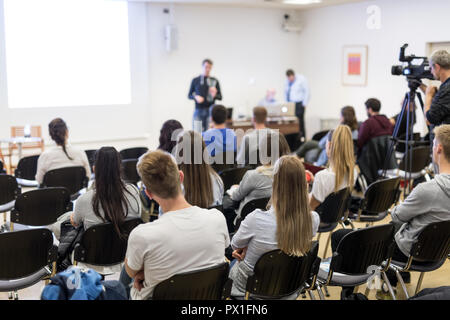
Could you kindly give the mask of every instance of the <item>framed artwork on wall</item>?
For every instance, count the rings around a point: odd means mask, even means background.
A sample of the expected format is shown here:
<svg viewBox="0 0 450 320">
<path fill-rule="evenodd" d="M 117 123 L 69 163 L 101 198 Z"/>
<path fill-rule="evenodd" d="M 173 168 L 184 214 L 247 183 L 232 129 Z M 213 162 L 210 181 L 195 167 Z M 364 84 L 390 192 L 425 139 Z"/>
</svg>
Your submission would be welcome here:
<svg viewBox="0 0 450 320">
<path fill-rule="evenodd" d="M 352 86 L 367 86 L 367 76 L 368 54 L 368 47 L 365 45 L 351 45 L 343 47 L 343 60 L 342 81 L 343 85 Z"/>
</svg>

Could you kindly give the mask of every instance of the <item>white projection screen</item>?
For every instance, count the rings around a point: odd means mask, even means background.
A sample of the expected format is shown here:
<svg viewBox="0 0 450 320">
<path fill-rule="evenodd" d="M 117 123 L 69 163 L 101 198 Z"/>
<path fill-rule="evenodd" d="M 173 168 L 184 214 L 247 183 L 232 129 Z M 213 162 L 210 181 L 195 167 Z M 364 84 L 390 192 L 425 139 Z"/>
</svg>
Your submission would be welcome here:
<svg viewBox="0 0 450 320">
<path fill-rule="evenodd" d="M 115 105 L 131 105 L 131 93 L 128 12 L 127 2 L 106 0 L 4 0 L 5 45 L 6 53 L 6 70 L 8 107 L 15 108 Z"/>
</svg>

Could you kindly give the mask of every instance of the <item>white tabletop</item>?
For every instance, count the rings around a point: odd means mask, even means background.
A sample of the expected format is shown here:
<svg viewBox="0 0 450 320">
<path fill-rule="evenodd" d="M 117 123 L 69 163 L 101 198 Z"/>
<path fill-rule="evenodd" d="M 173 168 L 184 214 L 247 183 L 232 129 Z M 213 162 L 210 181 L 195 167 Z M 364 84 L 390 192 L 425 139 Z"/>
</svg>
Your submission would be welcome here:
<svg viewBox="0 0 450 320">
<path fill-rule="evenodd" d="M 37 142 L 42 141 L 42 138 L 38 137 L 14 137 L 10 138 L 0 139 L 0 142 L 7 143 L 24 143 Z"/>
</svg>

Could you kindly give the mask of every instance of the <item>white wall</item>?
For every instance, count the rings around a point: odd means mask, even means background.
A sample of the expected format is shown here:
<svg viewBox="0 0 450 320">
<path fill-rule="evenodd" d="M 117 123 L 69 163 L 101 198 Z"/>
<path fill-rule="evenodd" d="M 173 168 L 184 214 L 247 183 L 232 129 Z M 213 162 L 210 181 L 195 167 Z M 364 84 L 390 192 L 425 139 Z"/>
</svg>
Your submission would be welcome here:
<svg viewBox="0 0 450 320">
<path fill-rule="evenodd" d="M 147 63 L 148 59 L 147 48 L 146 19 L 146 4 L 140 3 L 129 3 L 130 50 L 132 93 L 132 105 L 118 106 L 90 106 L 13 109 L 7 108 L 5 65 L 0 64 L 0 138 L 10 137 L 10 126 L 27 124 L 41 125 L 46 143 L 51 143 L 48 134 L 48 124 L 53 118 L 58 117 L 64 118 L 69 127 L 70 135 L 70 142 L 85 148 L 94 148 L 104 145 L 113 145 L 119 148 L 137 145 L 147 145 L 148 131 L 150 126 L 147 119 L 149 114 L 148 95 L 148 72 Z M 2 27 L 0 33 L 0 56 L 4 56 L 4 33 Z M 2 4 L 0 0 L 0 19 L 3 19 Z M 1 26 L 4 22 L 0 21 Z"/>
<path fill-rule="evenodd" d="M 358 119 L 366 120 L 364 101 L 370 97 L 378 97 L 382 103 L 382 112 L 390 116 L 399 112 L 401 100 L 408 89 L 404 76 L 391 76 L 391 66 L 398 63 L 399 48 L 405 43 L 409 43 L 406 54 L 426 55 L 426 42 L 450 41 L 450 21 L 447 16 L 450 11 L 450 1 L 442 0 L 377 0 L 318 9 L 307 11 L 301 14 L 307 24 L 299 39 L 301 46 L 300 70 L 309 79 L 312 90 L 312 98 L 306 114 L 311 132 L 319 128 L 319 118 L 336 116 L 343 105 L 353 105 L 357 110 Z M 359 44 L 368 45 L 368 81 L 366 87 L 351 87 L 341 85 L 343 45 L 357 45 Z M 366 12 L 367 7 L 374 4 L 381 8 L 381 30 L 370 30 L 365 26 L 369 16 Z M 423 122 L 423 116 L 419 113 L 419 121 Z"/>
<path fill-rule="evenodd" d="M 200 74 L 202 60 L 208 56 L 214 61 L 212 75 L 219 79 L 223 96 L 223 104 L 229 107 L 234 107 L 234 115 L 241 113 L 250 115 L 252 109 L 265 94 L 267 88 L 276 87 L 278 99 L 283 99 L 284 73 L 287 68 L 299 66 L 299 34 L 285 33 L 281 27 L 284 11 L 277 9 L 235 8 L 181 5 L 173 5 L 173 22 L 178 29 L 178 49 L 169 53 L 165 48 L 164 37 L 164 26 L 169 23 L 169 15 L 163 13 L 163 8 L 171 7 L 159 4 L 148 4 L 148 21 L 150 96 L 152 115 L 152 123 L 151 136 L 157 136 L 161 125 L 164 120 L 171 118 L 181 121 L 185 128 L 192 128 L 193 100 L 188 100 L 187 96 L 191 80 Z M 253 77 L 254 83 L 249 83 Z"/>
</svg>

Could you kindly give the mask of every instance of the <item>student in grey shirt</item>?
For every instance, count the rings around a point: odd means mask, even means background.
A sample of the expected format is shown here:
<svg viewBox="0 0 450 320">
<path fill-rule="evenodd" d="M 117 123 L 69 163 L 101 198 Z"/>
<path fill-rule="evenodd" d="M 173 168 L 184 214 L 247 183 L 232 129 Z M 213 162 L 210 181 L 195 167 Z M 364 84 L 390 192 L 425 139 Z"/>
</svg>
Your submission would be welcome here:
<svg viewBox="0 0 450 320">
<path fill-rule="evenodd" d="M 273 192 L 271 200 L 272 206 L 268 211 L 256 210 L 248 215 L 242 222 L 237 232 L 232 239 L 231 245 L 234 250 L 232 256 L 237 260 L 233 260 L 229 278 L 233 279 L 232 295 L 237 296 L 244 295 L 248 276 L 252 274 L 255 264 L 262 255 L 271 250 L 280 249 L 286 253 L 297 256 L 301 256 L 307 253 L 311 246 L 312 240 L 318 229 L 320 219 L 317 213 L 311 210 L 309 205 L 307 183 L 305 177 L 305 171 L 300 159 L 295 156 L 282 156 L 275 165 L 274 172 Z"/>
<path fill-rule="evenodd" d="M 70 218 L 72 224 L 76 227 L 82 223 L 85 229 L 97 224 L 108 222 L 112 223 L 115 231 L 119 236 L 125 236 L 120 228 L 126 219 L 131 218 L 140 217 L 141 213 L 141 204 L 138 189 L 133 185 L 124 183 L 121 177 L 121 160 L 120 155 L 114 147 L 103 147 L 97 151 L 94 169 L 95 173 L 95 184 L 93 189 L 84 194 L 77 200 L 74 211 Z M 114 272 L 121 270 L 121 265 L 109 267 L 87 266 L 102 274 Z"/>
</svg>

